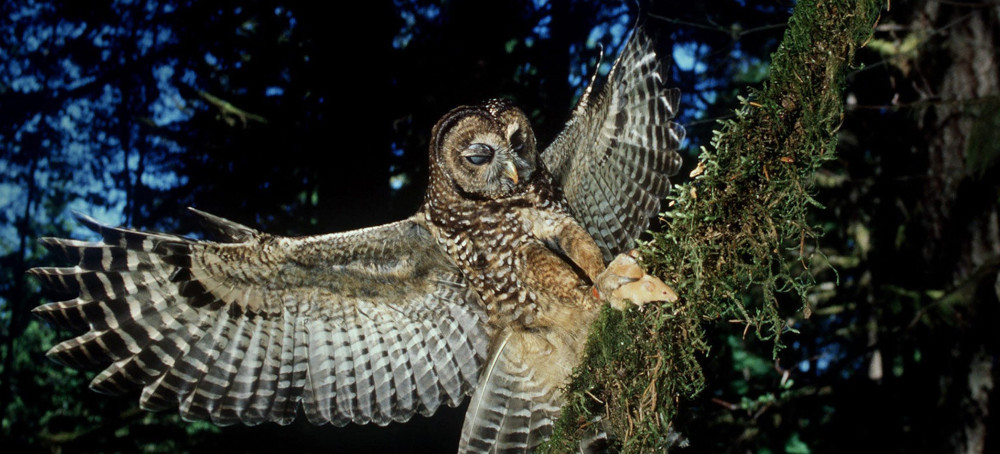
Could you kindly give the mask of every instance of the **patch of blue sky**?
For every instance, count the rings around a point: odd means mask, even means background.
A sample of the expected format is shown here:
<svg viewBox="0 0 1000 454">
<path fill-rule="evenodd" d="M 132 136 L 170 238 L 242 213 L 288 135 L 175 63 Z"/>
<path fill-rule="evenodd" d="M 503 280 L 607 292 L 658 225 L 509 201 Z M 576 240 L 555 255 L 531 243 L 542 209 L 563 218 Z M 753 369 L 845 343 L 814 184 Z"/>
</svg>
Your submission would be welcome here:
<svg viewBox="0 0 1000 454">
<path fill-rule="evenodd" d="M 545 14 L 539 21 L 537 25 L 533 29 L 534 34 L 540 39 L 549 39 L 551 31 L 550 26 L 552 18 L 551 14 Z"/>
<path fill-rule="evenodd" d="M 631 18 L 626 14 L 622 14 L 618 16 L 617 21 L 611 24 L 609 32 L 613 37 L 613 42 L 616 47 L 619 47 L 624 44 L 625 39 L 632 28 Z"/>
<path fill-rule="evenodd" d="M 62 76 L 71 79 L 79 79 L 81 76 L 81 70 L 80 66 L 76 64 L 69 58 L 63 58 L 59 63 L 61 68 L 63 72 Z"/>
<path fill-rule="evenodd" d="M 186 183 L 189 177 L 179 175 L 174 171 L 170 169 L 157 166 L 146 167 L 148 168 L 140 176 L 140 182 L 147 187 L 157 190 L 166 190 L 178 187 Z"/>
<path fill-rule="evenodd" d="M 403 9 L 399 9 L 400 18 L 404 20 L 404 25 L 393 39 L 393 47 L 396 49 L 402 49 L 406 47 L 413 38 L 413 29 L 416 21 L 415 16 L 411 11 Z"/>
<path fill-rule="evenodd" d="M 116 35 L 120 32 L 120 29 L 106 24 L 99 30 L 92 34 L 93 38 L 92 39 L 94 46 L 103 48 L 104 47 L 110 47 L 112 43 L 109 38 Z"/>
<path fill-rule="evenodd" d="M 79 116 L 79 109 L 74 109 L 72 108 L 79 107 L 71 104 L 57 117 L 58 121 L 53 121 L 50 123 L 53 127 L 72 137 L 78 136 L 77 125 L 77 120 Z M 74 112 L 70 112 L 71 108 Z"/>
<path fill-rule="evenodd" d="M 592 49 L 597 48 L 600 44 L 603 37 L 607 34 L 608 30 L 607 24 L 599 24 L 591 29 L 591 30 L 586 41 L 586 49 Z"/>
<path fill-rule="evenodd" d="M 52 25 L 46 24 L 44 25 L 34 25 L 26 27 L 22 33 L 20 44 L 24 52 L 35 52 L 51 41 L 54 34 L 54 29 Z"/>
<path fill-rule="evenodd" d="M 583 52 L 575 45 L 571 45 L 569 50 L 571 57 L 571 61 L 578 61 L 575 65 L 571 66 L 568 77 L 568 82 L 571 86 L 576 87 L 575 94 L 578 98 L 595 71 L 602 77 L 608 74 L 614 62 L 614 57 L 620 50 L 630 29 L 630 21 L 626 8 L 622 7 L 611 12 L 615 19 L 609 22 L 598 24 L 591 29 L 584 46 L 589 51 Z M 596 61 L 597 55 L 587 57 L 590 51 L 602 48 L 605 42 L 609 46 L 603 49 L 603 56 L 596 68 L 592 68 L 592 63 Z"/>
<path fill-rule="evenodd" d="M 29 93 L 41 90 L 42 86 L 36 75 L 28 71 L 30 64 L 27 59 L 21 59 L 13 58 L 8 60 L 1 67 L 3 80 L 12 90 L 22 93 Z"/>
<path fill-rule="evenodd" d="M 61 20 L 57 23 L 55 32 L 56 34 L 56 45 L 63 45 L 66 39 L 75 39 L 80 37 L 87 29 L 87 23 L 82 21 L 80 22 L 72 22 L 64 20 Z"/>
<path fill-rule="evenodd" d="M 151 19 L 155 17 L 155 13 L 159 10 L 160 2 L 153 0 L 147 0 L 143 6 L 146 13 L 146 18 Z"/>
<path fill-rule="evenodd" d="M 129 150 L 126 154 L 126 165 L 129 170 L 133 169 L 138 168 L 141 157 L 139 153 L 134 150 Z"/>
<path fill-rule="evenodd" d="M 27 59 L 21 59 L 13 58 L 6 61 L 3 67 L 6 76 L 11 78 L 15 78 L 23 75 L 25 67 L 28 65 Z"/>
<path fill-rule="evenodd" d="M 89 190 L 96 191 L 101 191 L 116 187 L 120 175 L 125 174 L 126 158 L 127 151 L 121 147 L 99 157 L 98 169 L 103 171 L 99 178 L 89 178 L 94 181 L 89 184 Z M 85 165 L 91 165 L 92 160 L 85 156 Z"/>
<path fill-rule="evenodd" d="M 768 14 L 773 14 L 779 11 L 784 11 L 789 14 L 791 14 L 792 8 L 790 4 L 786 6 L 780 4 L 780 2 L 776 2 L 773 4 L 762 3 L 760 4 L 754 5 L 754 8 L 759 11 Z M 745 4 L 745 0 L 741 2 Z"/>
<path fill-rule="evenodd" d="M 268 86 L 265 90 L 265 96 L 268 97 L 282 96 L 285 92 L 284 88 L 279 86 Z"/>
<path fill-rule="evenodd" d="M 399 144 L 394 141 L 390 143 L 390 150 L 393 156 L 398 157 L 402 157 L 405 153 L 405 149 L 399 146 Z"/>
<path fill-rule="evenodd" d="M 709 92 L 715 90 L 719 84 L 719 81 L 707 78 L 698 78 L 694 83 L 692 89 L 693 92 L 698 93 L 703 97 L 707 97 Z"/>
<path fill-rule="evenodd" d="M 74 212 L 83 214 L 91 217 L 103 225 L 118 226 L 123 225 L 125 221 L 124 211 L 126 204 L 124 191 L 117 189 L 111 189 L 107 194 L 107 205 L 88 203 L 86 200 L 80 199 L 73 200 L 66 204 L 69 212 L 62 216 L 70 215 Z M 76 238 L 99 239 L 99 235 L 93 232 L 78 222 L 74 221 L 70 236 Z"/>
<path fill-rule="evenodd" d="M 38 91 L 42 89 L 42 86 L 38 79 L 33 75 L 24 75 L 13 79 L 8 83 L 11 90 L 22 93 L 29 93 Z"/>
<path fill-rule="evenodd" d="M 575 87 L 577 96 L 582 92 L 583 88 L 583 78 L 580 73 L 576 72 L 571 72 L 568 77 L 568 82 L 570 86 Z M 587 65 L 582 65 L 585 67 Z"/>
<path fill-rule="evenodd" d="M 412 11 L 408 10 L 400 10 L 400 16 L 404 21 L 407 26 L 410 27 L 414 26 L 416 22 L 416 16 Z"/>
<path fill-rule="evenodd" d="M 2 223 L 0 226 L 0 255 L 5 256 L 15 251 L 19 244 L 17 230 L 13 223 Z M 0 199 L 0 202 L 4 202 L 4 199 Z"/>
<path fill-rule="evenodd" d="M 673 47 L 673 59 L 679 70 L 696 74 L 702 74 L 706 72 L 707 67 L 703 61 L 703 58 L 708 50 L 707 48 L 696 42 L 682 42 L 677 43 Z"/>
<path fill-rule="evenodd" d="M 89 165 L 91 156 L 93 149 L 90 143 L 75 140 L 73 141 L 69 141 L 62 146 L 63 154 L 67 163 L 74 167 L 82 167 Z"/>
<path fill-rule="evenodd" d="M 615 55 L 622 45 L 627 34 L 631 28 L 631 20 L 626 6 L 611 9 L 608 13 L 608 17 L 614 17 L 614 20 L 598 24 L 593 27 L 588 35 L 586 45 L 588 49 L 596 49 L 600 45 L 605 42 L 605 37 L 610 35 L 610 49 L 605 49 L 605 52 L 611 55 Z"/>
<path fill-rule="evenodd" d="M 25 189 L 19 184 L 4 182 L 0 182 L 0 206 L 3 206 L 5 211 L 13 210 L 15 212 L 23 210 L 26 199 Z M 11 220 L 17 217 L 10 217 Z"/>
<path fill-rule="evenodd" d="M 57 178 L 56 182 L 63 185 L 62 190 L 72 192 L 75 196 L 82 197 L 92 193 L 98 193 L 105 189 L 104 174 L 96 175 L 92 173 L 93 167 L 93 161 L 104 156 L 97 156 L 89 143 L 73 140 L 64 136 L 56 145 L 46 151 L 53 161 L 58 162 L 64 166 L 78 170 L 71 174 L 69 182 L 60 182 Z M 36 175 L 44 173 L 40 171 Z"/>
<path fill-rule="evenodd" d="M 62 88 L 69 90 L 72 90 L 91 83 L 96 80 L 96 76 L 86 76 L 71 80 L 64 84 Z"/>
<path fill-rule="evenodd" d="M 189 86 L 193 87 L 197 86 L 197 73 L 189 68 L 185 68 L 182 73 L 181 82 Z"/>
<path fill-rule="evenodd" d="M 172 123 L 186 121 L 190 119 L 193 114 L 191 110 L 186 108 L 187 104 L 177 88 L 170 82 L 175 73 L 174 66 L 176 62 L 172 61 L 166 64 L 155 66 L 153 70 L 154 77 L 157 81 L 157 86 L 159 90 L 159 96 L 150 105 L 150 110 L 153 116 L 154 123 L 159 126 L 164 126 Z"/>
<path fill-rule="evenodd" d="M 98 98 L 98 105 L 100 109 L 108 113 L 112 112 L 117 104 L 121 102 L 121 93 L 119 88 L 109 84 L 105 84 L 102 88 L 102 92 L 100 98 Z"/>
<path fill-rule="evenodd" d="M 389 181 L 389 185 L 391 189 L 395 191 L 401 189 L 408 184 L 410 180 L 408 175 L 405 173 L 401 173 L 390 176 Z"/>
<path fill-rule="evenodd" d="M 250 19 L 243 22 L 240 27 L 244 32 L 252 33 L 256 32 L 258 25 L 257 21 L 254 19 Z"/>
<path fill-rule="evenodd" d="M 686 123 L 695 120 L 703 119 L 708 105 L 701 97 L 693 94 L 688 94 L 682 93 L 680 105 L 681 107 L 680 120 L 682 123 Z"/>
<path fill-rule="evenodd" d="M 832 364 L 845 358 L 845 355 L 840 345 L 835 342 L 826 344 L 822 344 L 817 355 L 810 359 L 801 361 L 797 365 L 798 369 L 803 372 L 808 372 L 813 369 L 816 375 L 820 375 L 826 373 L 830 368 Z"/>
<path fill-rule="evenodd" d="M 533 69 L 531 63 L 526 62 L 516 68 L 514 76 L 514 80 L 519 82 L 523 80 L 527 77 L 531 76 Z"/>
<path fill-rule="evenodd" d="M 393 38 L 393 45 L 392 43 L 394 49 L 402 49 L 406 47 L 412 39 L 413 34 L 402 30 Z"/>
<path fill-rule="evenodd" d="M 157 28 L 156 45 L 162 45 L 170 43 L 175 40 L 175 34 L 171 28 L 161 26 Z"/>
<path fill-rule="evenodd" d="M 17 130 L 14 137 L 15 142 L 21 142 L 24 134 L 34 134 L 38 132 L 38 126 L 42 119 L 41 113 L 36 113 L 33 117 L 24 122 Z"/>
<path fill-rule="evenodd" d="M 440 14 L 440 8 L 435 4 L 429 4 L 418 8 L 418 13 L 426 19 L 432 21 L 438 18 Z"/>
<path fill-rule="evenodd" d="M 8 14 L 8 18 L 14 23 L 23 19 L 29 19 L 37 17 L 41 12 L 43 8 L 53 9 L 54 5 L 41 2 L 37 3 L 32 2 L 30 3 L 20 5 L 20 8 Z"/>
<path fill-rule="evenodd" d="M 418 22 L 418 17 L 426 21 L 433 22 L 437 21 L 440 16 L 440 8 L 435 4 L 421 5 L 413 0 L 394 0 L 393 3 L 399 13 L 399 17 L 403 20 L 404 24 L 393 38 L 393 49 L 403 49 L 412 41 Z"/>
<path fill-rule="evenodd" d="M 155 44 L 154 34 L 152 30 L 144 29 L 139 32 L 138 39 L 135 40 L 139 54 L 144 56 Z"/>
</svg>

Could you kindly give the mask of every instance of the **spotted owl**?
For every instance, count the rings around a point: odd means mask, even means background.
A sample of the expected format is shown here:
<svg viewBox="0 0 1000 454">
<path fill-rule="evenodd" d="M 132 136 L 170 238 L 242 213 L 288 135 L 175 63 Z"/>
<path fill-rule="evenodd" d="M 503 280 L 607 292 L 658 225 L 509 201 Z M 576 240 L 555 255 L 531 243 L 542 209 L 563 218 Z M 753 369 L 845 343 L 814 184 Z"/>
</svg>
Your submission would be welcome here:
<svg viewBox="0 0 1000 454">
<path fill-rule="evenodd" d="M 104 368 L 89 385 L 100 393 L 121 394 L 139 388 L 141 408 L 155 410 L 179 407 L 182 417 L 228 424 L 290 423 L 301 406 L 310 423 L 335 425 L 402 422 L 417 414 L 430 415 L 443 404 L 457 407 L 471 394 L 458 452 L 528 452 L 547 438 L 564 399 L 561 393 L 573 368 L 580 363 L 587 332 L 602 302 L 667 298 L 657 286 L 650 298 L 628 288 L 656 280 L 641 273 L 627 251 L 658 208 L 681 161 L 677 151 L 684 130 L 670 121 L 676 113 L 678 92 L 663 88 L 657 58 L 648 37 L 636 30 L 615 63 L 603 88 L 595 92 L 592 81 L 562 133 L 540 154 L 526 114 L 506 100 L 493 100 L 452 110 L 433 127 L 429 155 L 429 183 L 423 205 L 408 219 L 380 226 L 318 236 L 281 238 L 193 209 L 222 242 L 200 241 L 174 235 L 107 227 L 81 215 L 80 221 L 103 237 L 100 242 L 45 238 L 42 243 L 78 261 L 73 268 L 36 268 L 30 273 L 74 298 L 41 306 L 33 311 L 46 320 L 89 330 L 52 348 L 47 355 L 70 366 Z"/>
</svg>

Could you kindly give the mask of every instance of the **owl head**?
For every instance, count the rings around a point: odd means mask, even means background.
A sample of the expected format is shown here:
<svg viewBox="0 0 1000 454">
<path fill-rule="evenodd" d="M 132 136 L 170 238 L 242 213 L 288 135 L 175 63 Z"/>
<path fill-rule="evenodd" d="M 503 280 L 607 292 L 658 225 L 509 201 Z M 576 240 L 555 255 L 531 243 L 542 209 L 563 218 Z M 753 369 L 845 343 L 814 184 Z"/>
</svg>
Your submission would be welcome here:
<svg viewBox="0 0 1000 454">
<path fill-rule="evenodd" d="M 430 162 L 432 185 L 447 182 L 461 195 L 467 198 L 497 200 L 517 195 L 525 189 L 535 173 L 537 162 L 537 154 L 534 134 L 524 113 L 508 101 L 494 98 L 480 105 L 459 107 L 446 114 L 433 128 L 430 149 Z"/>
</svg>

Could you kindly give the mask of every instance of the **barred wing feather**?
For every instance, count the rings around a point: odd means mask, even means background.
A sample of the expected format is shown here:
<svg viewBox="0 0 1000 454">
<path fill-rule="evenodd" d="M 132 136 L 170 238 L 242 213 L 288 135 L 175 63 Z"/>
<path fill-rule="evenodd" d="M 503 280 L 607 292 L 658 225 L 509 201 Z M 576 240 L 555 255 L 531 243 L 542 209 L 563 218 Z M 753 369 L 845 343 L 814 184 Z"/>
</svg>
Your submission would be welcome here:
<svg viewBox="0 0 1000 454">
<path fill-rule="evenodd" d="M 634 241 L 648 225 L 649 220 L 659 209 L 661 199 L 666 196 L 670 186 L 669 176 L 676 174 L 682 162 L 677 150 L 684 136 L 683 127 L 670 121 L 677 113 L 679 90 L 663 88 L 659 61 L 650 39 L 640 29 L 636 29 L 616 61 L 601 91 L 593 97 L 594 83 L 588 88 L 562 132 L 541 155 L 543 163 L 558 181 L 576 219 L 583 224 L 602 250 L 606 261 L 631 248 Z"/>
<path fill-rule="evenodd" d="M 47 355 L 67 365 L 103 367 L 90 386 L 97 391 L 116 395 L 141 387 L 140 405 L 150 411 L 178 406 L 186 419 L 210 419 L 217 424 L 276 422 L 288 424 L 301 404 L 310 422 L 335 424 L 406 421 L 415 413 L 430 415 L 443 403 L 455 407 L 474 390 L 489 344 L 482 304 L 456 268 L 438 248 L 418 217 L 377 227 L 327 235 L 293 238 L 272 236 L 214 216 L 198 212 L 232 243 L 197 241 L 179 236 L 106 227 L 84 216 L 81 221 L 104 238 L 97 243 L 48 238 L 43 243 L 79 261 L 73 268 L 36 268 L 30 272 L 52 287 L 75 297 L 41 306 L 33 311 L 46 320 L 90 330 L 51 349 Z"/>
</svg>

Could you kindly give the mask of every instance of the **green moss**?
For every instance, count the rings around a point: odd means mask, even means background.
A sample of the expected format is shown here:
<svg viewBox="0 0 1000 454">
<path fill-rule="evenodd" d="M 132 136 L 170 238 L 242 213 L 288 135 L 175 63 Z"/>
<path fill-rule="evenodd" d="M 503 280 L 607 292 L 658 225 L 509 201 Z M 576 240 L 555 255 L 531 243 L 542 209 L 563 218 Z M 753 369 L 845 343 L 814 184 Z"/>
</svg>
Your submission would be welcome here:
<svg viewBox="0 0 1000 454">
<path fill-rule="evenodd" d="M 622 452 L 663 452 L 677 439 L 671 428 L 679 399 L 695 396 L 705 385 L 698 359 L 709 353 L 702 328 L 704 323 L 728 323 L 734 319 L 762 338 L 772 340 L 777 354 L 785 324 L 778 307 L 778 293 L 798 295 L 805 305 L 805 291 L 813 284 L 803 246 L 816 239 L 818 230 L 807 223 L 807 211 L 820 206 L 811 196 L 814 173 L 825 162 L 833 158 L 837 131 L 842 117 L 844 76 L 855 50 L 870 37 L 882 3 L 872 0 L 809 1 L 798 2 L 779 50 L 772 57 L 770 77 L 762 89 L 743 99 L 734 119 L 723 123 L 699 158 L 705 170 L 691 182 L 674 189 L 667 229 L 641 248 L 646 267 L 675 288 L 681 301 L 621 312 L 606 308 L 593 328 L 585 360 L 568 389 L 568 402 L 552 439 L 542 452 L 566 452 L 575 450 L 576 440 L 588 433 L 597 415 L 617 439 Z"/>
</svg>

